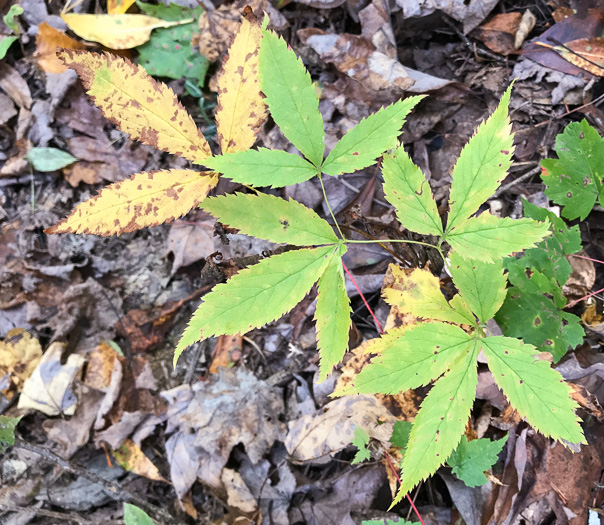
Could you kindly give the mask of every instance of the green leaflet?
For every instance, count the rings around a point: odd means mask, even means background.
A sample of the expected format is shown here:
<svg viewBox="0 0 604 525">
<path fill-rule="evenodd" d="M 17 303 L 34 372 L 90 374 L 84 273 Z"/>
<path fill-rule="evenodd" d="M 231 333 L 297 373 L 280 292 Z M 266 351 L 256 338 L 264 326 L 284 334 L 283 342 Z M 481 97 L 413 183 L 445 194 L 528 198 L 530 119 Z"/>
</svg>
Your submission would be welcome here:
<svg viewBox="0 0 604 525">
<path fill-rule="evenodd" d="M 271 31 L 264 30 L 259 53 L 259 72 L 261 87 L 272 117 L 288 140 L 316 166 L 320 166 L 323 160 L 324 148 L 324 137 L 323 120 L 318 108 L 318 98 L 310 77 L 302 62 L 288 46 L 284 40 Z"/>
<path fill-rule="evenodd" d="M 355 427 L 354 434 L 354 438 L 351 444 L 357 447 L 358 451 L 350 464 L 355 464 L 360 463 L 371 458 L 371 454 L 367 447 L 370 441 L 370 437 L 366 431 L 361 427 Z"/>
<path fill-rule="evenodd" d="M 360 393 L 372 393 L 395 394 L 428 384 L 431 380 L 438 377 L 450 367 L 456 358 L 474 345 L 471 336 L 456 326 L 443 323 L 425 323 L 410 327 L 393 329 L 386 333 L 380 338 L 374 340 L 366 347 L 367 354 L 381 351 L 355 378 L 352 385 L 340 391 L 336 395 Z"/>
<path fill-rule="evenodd" d="M 497 322 L 506 336 L 522 338 L 525 342 L 536 346 L 539 351 L 546 351 L 552 354 L 554 362 L 558 362 L 568 351 L 569 347 L 573 348 L 582 343 L 585 334 L 580 322 L 580 318 L 555 306 L 552 300 L 542 293 L 535 283 L 524 274 L 525 282 L 519 287 L 515 286 L 509 289 L 503 305 L 495 317 Z"/>
<path fill-rule="evenodd" d="M 503 273 L 503 266 L 500 260 L 490 264 L 478 261 L 467 261 L 463 259 L 455 252 L 451 252 L 449 256 L 450 260 L 450 272 L 454 283 L 464 301 L 476 315 L 481 323 L 486 323 L 499 310 L 505 298 L 507 280 Z"/>
<path fill-rule="evenodd" d="M 532 247 L 550 234 L 548 224 L 536 222 L 530 219 L 522 219 L 514 220 L 510 218 L 498 218 L 486 212 L 479 216 L 467 219 L 461 223 L 445 237 L 450 246 L 464 258 L 480 260 L 486 262 L 492 262 L 519 251 Z"/>
<path fill-rule="evenodd" d="M 198 7 L 194 9 L 183 7 L 173 2 L 168 5 L 161 3 L 157 5 L 146 3 L 139 0 L 136 0 L 136 5 L 141 11 L 147 15 L 162 19 L 168 21 L 176 21 L 185 20 L 189 18 L 193 18 L 197 19 L 203 11 L 203 8 Z"/>
<path fill-rule="evenodd" d="M 559 373 L 551 368 L 548 362 L 535 359 L 536 351 L 535 346 L 523 344 L 520 340 L 505 337 L 488 337 L 481 342 L 490 369 L 497 384 L 520 415 L 526 418 L 529 423 L 545 436 L 573 443 L 586 443 L 574 409 L 578 406 L 570 397 L 570 388 Z"/>
<path fill-rule="evenodd" d="M 223 196 L 205 199 L 202 204 L 202 208 L 212 214 L 222 223 L 238 229 L 244 234 L 278 243 L 283 243 L 302 246 L 338 243 L 338 239 L 330 225 L 313 211 L 295 200 L 288 201 L 278 197 L 261 193 L 256 195 L 238 193 Z"/>
<path fill-rule="evenodd" d="M 511 158 L 513 151 L 513 139 L 508 111 L 511 89 L 511 84 L 504 94 L 495 112 L 484 122 L 479 126 L 474 135 L 463 149 L 452 173 L 452 182 L 449 201 L 450 205 L 447 228 L 447 233 L 456 227 L 477 210 L 481 204 L 491 196 L 505 177 L 511 164 Z"/>
<path fill-rule="evenodd" d="M 469 487 L 474 487 L 482 485 L 489 482 L 483 472 L 490 469 L 497 462 L 499 454 L 507 441 L 507 435 L 501 439 L 494 441 L 485 438 L 468 441 L 465 435 L 463 436 L 457 448 L 451 455 L 446 463 L 452 468 L 452 472 Z"/>
<path fill-rule="evenodd" d="M 319 280 L 318 287 L 318 297 L 315 315 L 317 338 L 317 344 L 320 356 L 320 374 L 319 381 L 323 381 L 331 372 L 334 366 L 340 362 L 348 348 L 351 320 L 350 316 L 351 312 L 350 303 L 346 290 L 341 257 L 334 256 L 331 260 L 324 273 Z"/>
<path fill-rule="evenodd" d="M 390 441 L 394 447 L 398 447 L 404 450 L 406 449 L 409 439 L 410 434 L 412 427 L 412 422 L 399 420 L 394 423 L 393 432 Z"/>
<path fill-rule="evenodd" d="M 604 205 L 603 181 L 604 175 L 604 140 L 593 127 L 588 124 L 586 120 L 568 125 L 563 132 L 556 137 L 556 152 L 559 159 L 544 159 L 541 164 L 542 168 L 542 178 L 547 187 L 545 194 L 555 202 L 563 206 L 562 216 L 568 219 L 574 219 L 579 218 L 583 221 L 591 211 L 597 199 Z"/>
<path fill-rule="evenodd" d="M 148 515 L 141 509 L 134 505 L 127 503 L 123 503 L 124 525 L 154 525 L 154 523 Z"/>
<path fill-rule="evenodd" d="M 42 172 L 47 172 L 56 171 L 77 161 L 78 159 L 66 152 L 56 148 L 48 147 L 34 147 L 27 154 L 28 159 L 36 170 Z"/>
<path fill-rule="evenodd" d="M 462 351 L 457 353 L 457 359 L 450 365 L 450 371 L 437 382 L 424 400 L 414 421 L 402 467 L 402 484 L 392 505 L 396 504 L 419 482 L 435 472 L 446 460 L 459 442 L 468 420 L 475 397 L 478 378 L 476 360 L 480 346 L 474 340 Z"/>
<path fill-rule="evenodd" d="M 331 245 L 319 248 L 303 249 L 272 256 L 249 268 L 242 270 L 226 283 L 215 286 L 211 292 L 205 296 L 203 301 L 192 317 L 175 350 L 174 365 L 184 349 L 198 341 L 215 335 L 243 333 L 272 322 L 291 310 L 306 294 L 322 274 L 334 255 L 340 252 L 339 247 Z"/>
<path fill-rule="evenodd" d="M 395 207 L 398 219 L 405 228 L 421 234 L 443 236 L 442 222 L 429 184 L 420 168 L 415 165 L 401 146 L 391 155 L 385 155 L 383 160 L 382 171 L 384 179 L 384 191 L 386 199 Z"/>
<path fill-rule="evenodd" d="M 465 312 L 459 312 L 451 307 L 440 290 L 440 280 L 427 269 L 402 270 L 397 266 L 391 265 L 394 278 L 394 283 L 383 291 L 383 296 L 386 302 L 392 306 L 396 306 L 404 313 L 409 313 L 427 320 L 431 319 L 461 324 L 468 324 L 468 318 Z"/>
<path fill-rule="evenodd" d="M 555 362 L 559 361 L 567 352 L 569 348 L 579 345 L 583 339 L 584 333 L 579 317 L 562 310 L 568 301 L 562 292 L 562 287 L 566 282 L 571 272 L 571 266 L 565 255 L 577 252 L 581 249 L 581 237 L 578 225 L 568 229 L 564 221 L 551 212 L 524 201 L 525 215 L 531 218 L 549 222 L 553 235 L 547 238 L 535 248 L 527 250 L 517 259 L 512 257 L 504 260 L 504 266 L 509 270 L 508 277 L 513 286 L 508 291 L 503 305 L 495 318 L 505 335 L 522 338 L 525 342 L 536 346 L 539 351 L 547 351 L 552 354 Z"/>
<path fill-rule="evenodd" d="M 18 40 L 18 36 L 1 36 L 0 34 L 0 60 L 4 59 L 10 47 L 14 42 Z"/>
<path fill-rule="evenodd" d="M 472 311 L 463 299 L 460 294 L 457 294 L 449 301 L 449 305 L 461 316 L 466 320 L 466 324 L 472 325 L 476 325 L 476 318 Z"/>
<path fill-rule="evenodd" d="M 4 453 L 6 449 L 14 445 L 15 438 L 14 434 L 16 427 L 23 416 L 15 417 L 11 417 L 0 415 L 0 453 Z"/>
<path fill-rule="evenodd" d="M 364 119 L 344 135 L 327 157 L 322 167 L 322 172 L 333 176 L 356 171 L 371 166 L 384 151 L 396 147 L 397 139 L 406 117 L 413 107 L 424 97 L 416 96 L 402 100 L 383 108 Z"/>
<path fill-rule="evenodd" d="M 257 187 L 268 186 L 275 188 L 303 182 L 317 175 L 317 168 L 301 157 L 284 151 L 261 148 L 257 150 L 249 150 L 212 157 L 204 160 L 204 164 L 213 170 L 221 173 L 235 182 L 252 185 Z"/>
</svg>

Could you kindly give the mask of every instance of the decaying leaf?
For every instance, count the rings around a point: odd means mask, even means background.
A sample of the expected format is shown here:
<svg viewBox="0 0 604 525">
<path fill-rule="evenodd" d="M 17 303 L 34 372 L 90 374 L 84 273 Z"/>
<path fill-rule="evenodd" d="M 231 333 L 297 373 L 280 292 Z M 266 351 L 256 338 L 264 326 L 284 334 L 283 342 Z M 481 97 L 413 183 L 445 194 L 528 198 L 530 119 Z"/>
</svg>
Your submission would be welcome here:
<svg viewBox="0 0 604 525">
<path fill-rule="evenodd" d="M 184 21 L 167 21 L 141 14 L 78 14 L 71 13 L 60 15 L 71 30 L 83 39 L 100 43 L 108 48 L 117 50 L 134 48 L 148 41 L 152 30 L 156 28 L 164 28 L 185 23 Z"/>
<path fill-rule="evenodd" d="M 65 64 L 78 73 L 89 95 L 107 118 L 134 139 L 161 150 L 199 163 L 212 154 L 209 145 L 171 89 L 153 79 L 140 67 L 127 60 L 108 54 L 103 55 L 81 51 L 64 50 L 58 54 Z"/>
<path fill-rule="evenodd" d="M 47 73 L 52 73 L 57 74 L 66 71 L 67 67 L 57 58 L 56 54 L 57 48 L 76 50 L 81 50 L 86 49 L 86 45 L 67 36 L 65 33 L 54 28 L 45 22 L 42 22 L 38 28 L 38 32 L 36 36 L 36 50 L 34 54 L 40 67 Z"/>
<path fill-rule="evenodd" d="M 604 37 L 596 37 L 594 38 L 583 38 L 567 42 L 562 46 L 555 46 L 553 49 L 559 53 L 563 58 L 572 64 L 593 74 L 600 77 L 604 76 Z"/>
<path fill-rule="evenodd" d="M 152 226 L 171 221 L 186 213 L 200 202 L 217 183 L 219 177 L 212 173 L 198 172 L 191 170 L 164 170 L 153 172 L 141 172 L 124 181 L 120 181 L 104 188 L 98 195 L 78 205 L 69 216 L 45 231 L 47 233 L 83 233 L 107 236 L 129 232 L 145 227 Z"/>
<path fill-rule="evenodd" d="M 266 109 L 260 89 L 258 73 L 258 54 L 262 33 L 259 21 L 252 15 L 248 15 L 242 22 L 240 29 L 231 46 L 218 81 L 218 99 L 216 115 L 217 134 L 222 153 L 247 150 L 254 144 L 257 132 L 266 115 Z"/>
<path fill-rule="evenodd" d="M 52 343 L 45 353 L 30 377 L 26 380 L 19 398 L 18 408 L 23 410 L 32 409 L 40 411 L 49 416 L 66 415 L 73 415 L 76 409 L 77 399 L 71 388 L 73 381 L 80 372 L 85 360 L 82 355 L 72 354 L 68 357 L 65 364 L 61 364 L 61 356 L 65 346 L 60 343 Z"/>
<path fill-rule="evenodd" d="M 21 391 L 23 384 L 30 376 L 40 361 L 42 354 L 40 342 L 24 330 L 18 329 L 14 329 L 9 331 L 4 341 L 0 341 L 0 378 L 2 378 L 2 392 L 7 398 L 11 399 L 15 391 Z"/>
<path fill-rule="evenodd" d="M 160 473 L 158 469 L 148 457 L 144 453 L 139 446 L 129 439 L 126 439 L 119 449 L 111 451 L 113 455 L 121 467 L 140 476 L 156 481 L 168 482 Z"/>
</svg>

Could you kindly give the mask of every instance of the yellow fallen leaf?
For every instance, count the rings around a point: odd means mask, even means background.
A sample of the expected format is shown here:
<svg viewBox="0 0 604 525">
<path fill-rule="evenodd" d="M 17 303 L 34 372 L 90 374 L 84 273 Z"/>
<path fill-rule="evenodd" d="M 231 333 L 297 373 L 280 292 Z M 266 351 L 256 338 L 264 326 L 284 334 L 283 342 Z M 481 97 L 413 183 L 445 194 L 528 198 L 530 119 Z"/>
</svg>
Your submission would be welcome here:
<svg viewBox="0 0 604 525">
<path fill-rule="evenodd" d="M 107 10 L 109 14 L 123 14 L 134 4 L 135 0 L 107 0 Z"/>
<path fill-rule="evenodd" d="M 126 439 L 120 448 L 116 450 L 112 450 L 112 453 L 121 467 L 140 476 L 156 481 L 161 481 L 169 483 L 166 479 L 162 477 L 157 468 L 151 461 L 135 443 L 129 439 Z"/>
<path fill-rule="evenodd" d="M 211 172 L 198 172 L 191 170 L 164 170 L 138 173 L 130 178 L 107 186 L 96 196 L 79 204 L 69 216 L 45 231 L 47 233 L 81 233 L 107 236 L 129 232 L 142 228 L 172 221 L 189 211 L 205 198 L 209 192 L 218 183 L 218 175 Z"/>
<path fill-rule="evenodd" d="M 20 329 L 13 329 L 8 332 L 4 341 L 0 341 L 0 377 L 8 377 L 8 385 L 2 392 L 8 399 L 12 399 L 14 391 L 21 391 L 23 384 L 30 376 L 39 363 L 42 356 L 42 349 L 38 340 L 33 337 L 26 330 Z"/>
<path fill-rule="evenodd" d="M 36 50 L 34 54 L 40 67 L 47 73 L 61 73 L 67 70 L 67 67 L 57 58 L 56 53 L 57 48 L 82 50 L 86 49 L 86 45 L 71 38 L 64 33 L 52 27 L 43 21 L 38 28 L 38 32 L 36 36 Z"/>
<path fill-rule="evenodd" d="M 211 150 L 206 140 L 170 88 L 150 77 L 143 68 L 127 60 L 108 54 L 101 54 L 82 51 L 66 50 L 58 53 L 59 58 L 79 75 L 88 93 L 106 117 L 134 139 L 161 150 L 198 163 L 211 156 Z"/>
<path fill-rule="evenodd" d="M 100 43 L 106 47 L 117 50 L 133 48 L 143 44 L 149 40 L 152 30 L 156 28 L 164 28 L 192 22 L 193 19 L 178 21 L 167 21 L 141 14 L 82 14 L 69 13 L 60 15 L 70 29 L 83 39 Z"/>
<path fill-rule="evenodd" d="M 260 88 L 258 72 L 258 54 L 262 33 L 259 22 L 253 14 L 249 14 L 243 19 L 240 29 L 231 46 L 218 81 L 218 100 L 216 114 L 217 135 L 223 153 L 246 150 L 252 147 L 255 141 L 257 132 L 266 117 L 266 108 Z"/>
</svg>

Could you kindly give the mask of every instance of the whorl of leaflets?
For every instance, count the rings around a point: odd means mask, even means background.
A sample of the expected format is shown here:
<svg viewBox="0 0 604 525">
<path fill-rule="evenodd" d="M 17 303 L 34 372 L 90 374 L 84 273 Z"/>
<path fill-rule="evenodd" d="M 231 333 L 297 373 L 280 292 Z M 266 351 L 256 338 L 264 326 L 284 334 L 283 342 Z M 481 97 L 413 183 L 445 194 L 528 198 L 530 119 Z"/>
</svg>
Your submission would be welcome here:
<svg viewBox="0 0 604 525">
<path fill-rule="evenodd" d="M 109 120 L 135 140 L 169 153 L 183 157 L 197 164 L 204 164 L 212 155 L 209 145 L 189 114 L 184 109 L 171 89 L 149 76 L 143 68 L 125 59 L 108 54 L 100 54 L 83 51 L 66 50 L 58 54 L 65 64 L 77 72 L 91 98 Z M 69 216 L 47 230 L 46 233 L 88 233 L 104 236 L 115 235 L 172 221 L 188 212 L 200 203 L 217 184 L 218 176 L 212 171 L 199 172 L 187 169 L 136 173 L 131 178 L 107 186 L 97 195 L 77 206 Z M 257 131 L 266 116 L 265 107 L 258 80 L 258 53 L 261 36 L 260 24 L 252 14 L 243 19 L 241 28 L 231 47 L 218 83 L 219 101 L 216 116 L 220 144 L 224 151 L 247 150 L 254 143 Z"/>
<path fill-rule="evenodd" d="M 547 224 L 527 219 L 515 220 L 498 218 L 486 213 L 476 217 L 470 217 L 496 189 L 505 177 L 511 158 L 512 140 L 507 109 L 511 92 L 508 88 L 497 110 L 478 129 L 462 152 L 453 172 L 448 222 L 444 229 L 429 186 L 421 171 L 401 148 L 384 159 L 385 196 L 393 205 L 402 224 L 415 231 L 439 236 L 453 248 L 447 265 L 458 293 L 450 302 L 441 294 L 439 279 L 426 269 L 403 270 L 392 266 L 394 282 L 384 290 L 384 299 L 403 313 L 410 313 L 424 321 L 413 326 L 393 329 L 370 343 L 366 351 L 378 354 L 340 394 L 375 393 L 392 394 L 436 382 L 424 401 L 414 422 L 402 465 L 402 483 L 393 505 L 422 480 L 432 474 L 446 461 L 460 441 L 472 408 L 477 384 L 477 355 L 483 350 L 496 382 L 518 413 L 543 434 L 566 443 L 585 443 L 584 436 L 574 411 L 578 405 L 570 397 L 570 388 L 548 362 L 539 360 L 536 348 L 512 337 L 486 337 L 486 322 L 496 314 L 505 299 L 507 279 L 503 272 L 501 257 L 532 247 L 549 234 Z"/>
</svg>

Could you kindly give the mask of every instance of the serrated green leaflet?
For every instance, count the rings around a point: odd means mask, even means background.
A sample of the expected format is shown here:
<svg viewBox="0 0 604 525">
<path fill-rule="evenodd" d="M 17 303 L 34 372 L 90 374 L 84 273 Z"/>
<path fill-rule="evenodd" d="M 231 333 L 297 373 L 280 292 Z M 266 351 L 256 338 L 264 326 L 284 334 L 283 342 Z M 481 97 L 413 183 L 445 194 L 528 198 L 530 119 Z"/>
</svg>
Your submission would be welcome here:
<svg viewBox="0 0 604 525">
<path fill-rule="evenodd" d="M 354 438 L 351 444 L 357 447 L 358 451 L 350 464 L 355 464 L 360 463 L 371 458 L 370 452 L 367 448 L 368 443 L 369 445 L 370 438 L 367 432 L 361 427 L 355 427 L 354 434 Z"/>
<path fill-rule="evenodd" d="M 395 422 L 392 435 L 390 439 L 392 445 L 399 448 L 406 449 L 412 427 L 412 423 L 408 421 L 402 421 L 400 420 Z"/>
<path fill-rule="evenodd" d="M 521 337 L 525 342 L 537 347 L 539 351 L 546 351 L 551 353 L 556 363 L 568 352 L 569 348 L 573 348 L 582 343 L 585 334 L 580 322 L 580 318 L 557 307 L 554 303 L 534 282 L 534 272 L 530 279 L 522 271 L 523 280 L 514 279 L 520 285 L 509 288 L 506 298 L 500 310 L 495 314 L 495 319 L 505 335 L 513 337 Z"/>
<path fill-rule="evenodd" d="M 383 297 L 389 305 L 396 306 L 404 313 L 411 313 L 418 317 L 461 324 L 465 324 L 469 321 L 464 314 L 458 312 L 451 307 L 440 290 L 440 280 L 428 270 L 424 269 L 405 270 L 391 264 L 394 281 L 392 285 L 384 290 Z"/>
<path fill-rule="evenodd" d="M 174 364 L 185 348 L 198 341 L 215 335 L 244 333 L 274 321 L 292 309 L 307 293 L 323 273 L 332 256 L 339 251 L 337 246 L 327 246 L 319 248 L 305 249 L 291 251 L 270 257 L 251 267 L 240 271 L 226 283 L 215 286 L 211 292 L 205 296 L 204 300 L 192 317 L 179 342 L 175 351 Z"/>
<path fill-rule="evenodd" d="M 535 346 L 523 344 L 520 340 L 505 337 L 490 337 L 482 340 L 482 347 L 495 381 L 521 416 L 526 418 L 529 423 L 545 436 L 574 443 L 586 442 L 574 411 L 578 405 L 571 399 L 570 389 L 560 374 L 551 368 L 548 362 L 535 359 L 536 351 Z"/>
<path fill-rule="evenodd" d="M 476 325 L 476 318 L 471 310 L 467 304 L 463 299 L 460 294 L 456 294 L 449 302 L 449 305 L 461 316 L 466 320 L 466 324 Z"/>
<path fill-rule="evenodd" d="M 443 236 L 442 222 L 429 184 L 421 169 L 415 165 L 401 146 L 391 155 L 385 155 L 382 166 L 382 171 L 384 179 L 384 189 L 385 197 L 395 208 L 399 222 L 408 229 L 421 234 Z"/>
<path fill-rule="evenodd" d="M 323 120 L 318 108 L 318 98 L 310 77 L 302 62 L 288 46 L 284 40 L 271 31 L 264 30 L 259 53 L 259 73 L 262 90 L 266 97 L 266 101 L 273 119 L 288 140 L 316 166 L 320 166 L 323 160 L 324 148 L 324 137 Z"/>
<path fill-rule="evenodd" d="M 2 453 L 8 448 L 14 445 L 15 438 L 14 434 L 16 427 L 21 419 L 22 416 L 16 417 L 11 417 L 0 415 L 0 453 Z"/>
<path fill-rule="evenodd" d="M 250 150 L 231 153 L 207 159 L 204 163 L 213 170 L 221 173 L 226 177 L 238 183 L 252 185 L 257 187 L 268 186 L 275 188 L 303 182 L 317 175 L 317 168 L 301 157 L 284 151 L 261 148 L 257 150 Z"/>
<path fill-rule="evenodd" d="M 513 151 L 513 139 L 508 111 L 511 89 L 510 85 L 503 96 L 498 107 L 492 115 L 478 127 L 474 135 L 463 149 L 453 171 L 449 202 L 450 208 L 446 231 L 450 231 L 471 215 L 478 210 L 479 206 L 491 196 L 505 177 L 511 164 L 511 158 Z"/>
<path fill-rule="evenodd" d="M 348 348 L 351 320 L 350 316 L 351 312 L 350 302 L 346 292 L 342 262 L 340 256 L 334 256 L 331 260 L 324 273 L 319 280 L 317 305 L 315 314 L 317 338 L 317 344 L 320 356 L 320 374 L 319 381 L 323 381 L 332 370 L 334 366 L 340 362 Z"/>
<path fill-rule="evenodd" d="M 469 261 L 462 259 L 456 252 L 451 252 L 449 256 L 450 260 L 450 272 L 454 283 L 464 301 L 482 323 L 486 323 L 500 308 L 505 298 L 507 280 L 503 273 L 503 266 L 500 260 L 493 263 L 486 263 L 478 261 Z"/>
<path fill-rule="evenodd" d="M 383 108 L 363 120 L 344 135 L 327 157 L 322 167 L 322 172 L 328 175 L 339 175 L 345 173 L 350 173 L 372 165 L 383 152 L 396 146 L 397 138 L 404 123 L 406 116 L 423 97 L 418 96 L 405 99 Z"/>
<path fill-rule="evenodd" d="M 478 378 L 476 360 L 480 348 L 476 341 L 471 341 L 464 351 L 459 353 L 456 360 L 451 364 L 450 371 L 438 381 L 424 400 L 414 421 L 402 466 L 402 484 L 392 505 L 396 504 L 419 482 L 435 472 L 446 460 L 459 442 L 468 420 L 475 397 Z"/>
<path fill-rule="evenodd" d="M 275 196 L 264 194 L 246 194 L 238 193 L 213 198 L 209 198 L 203 201 L 202 208 L 210 213 L 225 225 L 239 229 L 242 233 L 277 243 L 284 243 L 299 246 L 305 246 L 337 243 L 338 239 L 330 225 L 312 210 L 294 200 L 288 201 Z"/>
<path fill-rule="evenodd" d="M 602 198 L 604 171 L 604 140 L 593 127 L 588 124 L 586 120 L 568 125 L 563 132 L 556 137 L 556 152 L 559 159 L 544 159 L 541 164 L 542 168 L 542 178 L 547 187 L 545 194 L 555 202 L 563 206 L 562 216 L 568 219 L 574 219 L 579 218 L 583 221 L 591 211 L 597 199 L 600 198 L 600 204 L 604 203 Z"/>
<path fill-rule="evenodd" d="M 124 508 L 123 512 L 124 516 L 124 525 L 154 525 L 154 523 L 148 515 L 141 509 L 132 504 L 124 503 Z"/>
<path fill-rule="evenodd" d="M 492 262 L 512 254 L 534 246 L 550 234 L 548 224 L 525 219 L 498 218 L 486 212 L 479 216 L 467 219 L 460 224 L 446 236 L 446 240 L 453 249 L 466 259 L 474 259 L 486 262 Z"/>
<path fill-rule="evenodd" d="M 484 471 L 489 470 L 497 462 L 499 454 L 507 441 L 507 435 L 500 440 L 492 441 L 486 438 L 469 441 L 463 436 L 457 448 L 451 455 L 446 463 L 452 468 L 452 472 L 469 487 L 474 487 L 482 485 L 488 482 L 488 478 L 484 475 Z"/>
<path fill-rule="evenodd" d="M 366 348 L 366 352 L 381 352 L 370 364 L 365 366 L 353 381 L 353 385 L 346 388 L 337 394 L 370 393 L 395 394 L 425 385 L 445 372 L 459 355 L 474 345 L 472 338 L 457 326 L 437 322 L 416 325 L 409 328 L 400 328 L 389 331 L 380 338 L 372 341 Z"/>
</svg>

